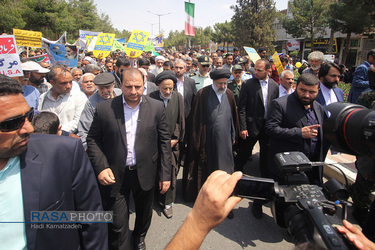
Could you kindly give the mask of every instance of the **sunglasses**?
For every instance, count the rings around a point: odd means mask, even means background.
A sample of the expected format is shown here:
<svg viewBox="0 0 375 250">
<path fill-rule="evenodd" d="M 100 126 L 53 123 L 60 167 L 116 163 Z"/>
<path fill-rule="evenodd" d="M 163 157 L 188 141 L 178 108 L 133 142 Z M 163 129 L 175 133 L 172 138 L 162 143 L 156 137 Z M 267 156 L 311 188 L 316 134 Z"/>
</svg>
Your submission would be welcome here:
<svg viewBox="0 0 375 250">
<path fill-rule="evenodd" d="M 203 67 L 209 67 L 211 65 L 200 65 Z"/>
<path fill-rule="evenodd" d="M 10 119 L 2 122 L 0 122 L 0 131 L 3 132 L 9 132 L 14 131 L 19 129 L 24 125 L 26 118 L 27 118 L 29 122 L 31 122 L 33 118 L 34 114 L 34 108 L 31 108 L 25 115 L 13 118 Z"/>
</svg>

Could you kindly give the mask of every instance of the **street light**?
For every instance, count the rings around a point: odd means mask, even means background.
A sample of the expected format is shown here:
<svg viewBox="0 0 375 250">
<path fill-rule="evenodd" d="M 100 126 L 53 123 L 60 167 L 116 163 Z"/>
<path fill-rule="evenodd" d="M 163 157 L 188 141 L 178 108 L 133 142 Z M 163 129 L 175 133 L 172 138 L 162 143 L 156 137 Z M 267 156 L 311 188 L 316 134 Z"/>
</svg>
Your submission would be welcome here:
<svg viewBox="0 0 375 250">
<path fill-rule="evenodd" d="M 147 23 L 151 25 L 151 32 L 152 30 L 151 34 L 153 35 L 153 26 L 158 23 Z"/>
<path fill-rule="evenodd" d="M 165 14 L 159 14 L 148 11 L 149 13 L 159 16 L 159 35 L 160 33 L 160 17 L 165 15 L 172 14 L 170 12 Z"/>
</svg>

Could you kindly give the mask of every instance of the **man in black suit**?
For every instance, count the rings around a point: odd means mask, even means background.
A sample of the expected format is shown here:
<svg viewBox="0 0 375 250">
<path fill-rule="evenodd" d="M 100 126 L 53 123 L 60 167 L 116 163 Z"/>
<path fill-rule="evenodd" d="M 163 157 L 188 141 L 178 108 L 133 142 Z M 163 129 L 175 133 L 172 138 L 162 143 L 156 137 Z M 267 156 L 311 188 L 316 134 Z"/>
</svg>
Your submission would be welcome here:
<svg viewBox="0 0 375 250">
<path fill-rule="evenodd" d="M 183 97 L 184 102 L 184 106 L 185 118 L 187 118 L 190 112 L 192 103 L 193 103 L 194 98 L 197 91 L 194 80 L 188 77 L 184 77 L 184 73 L 186 72 L 186 63 L 181 59 L 177 59 L 175 62 L 174 67 L 174 71 L 177 78 L 177 82 L 174 87 L 174 90 L 177 90 Z"/>
<path fill-rule="evenodd" d="M 107 234 L 106 225 L 102 223 L 74 224 L 45 224 L 31 223 L 35 218 L 31 216 L 32 211 L 43 213 L 49 211 L 59 212 L 64 211 L 102 211 L 100 196 L 93 170 L 80 141 L 69 137 L 53 135 L 31 135 L 34 129 L 31 124 L 34 112 L 30 108 L 22 94 L 23 89 L 21 83 L 0 74 L 0 188 L 1 192 L 0 205 L 1 209 L 0 218 L 1 225 L 0 244 L 2 249 L 40 249 L 44 250 L 51 249 L 107 249 Z M 21 222 L 19 223 L 4 223 L 6 222 Z"/>
<path fill-rule="evenodd" d="M 266 168 L 267 164 L 267 158 L 269 142 L 269 138 L 265 132 L 265 125 L 267 114 L 271 101 L 279 97 L 279 88 L 277 83 L 268 76 L 271 74 L 271 64 L 265 59 L 261 59 L 256 62 L 254 67 L 255 71 L 255 78 L 249 79 L 243 84 L 240 92 L 238 109 L 240 126 L 240 136 L 238 145 L 239 149 L 236 161 L 235 170 L 243 171 L 242 170 L 252 152 L 252 150 L 257 141 L 259 141 L 260 147 L 260 158 L 259 163 L 261 176 L 266 177 L 270 176 Z M 262 217 L 261 203 L 256 199 L 253 204 L 252 210 L 255 217 L 258 218 Z"/>
<path fill-rule="evenodd" d="M 163 103 L 143 95 L 144 81 L 142 73 L 136 68 L 126 70 L 123 74 L 122 88 L 123 94 L 110 100 L 102 102 L 97 105 L 93 121 L 87 139 L 88 147 L 87 151 L 100 184 L 103 205 L 106 209 L 114 212 L 114 224 L 109 226 L 109 244 L 111 249 L 131 249 L 131 244 L 129 232 L 129 213 L 128 208 L 130 191 L 132 191 L 135 204 L 136 216 L 135 227 L 133 233 L 133 242 L 136 249 L 146 249 L 144 240 L 148 229 L 151 223 L 154 189 L 157 170 L 160 178 L 159 187 L 160 193 L 165 193 L 170 186 L 171 174 L 171 142 L 166 118 Z M 159 158 L 161 167 L 157 168 Z"/>
<path fill-rule="evenodd" d="M 315 99 L 317 98 L 319 89 L 319 80 L 314 74 L 306 73 L 298 77 L 296 91 L 290 95 L 284 96 L 272 101 L 269 112 L 268 118 L 266 124 L 266 132 L 270 137 L 270 142 L 268 168 L 270 173 L 270 177 L 282 184 L 286 183 L 281 172 L 278 168 L 274 159 L 274 154 L 283 152 L 294 151 L 302 152 L 312 161 L 324 161 L 328 149 L 327 145 L 324 141 L 322 125 L 325 118 L 325 113 L 324 109 Z M 306 173 L 311 184 L 322 184 L 322 166 Z"/>
<path fill-rule="evenodd" d="M 152 73 L 149 70 L 150 65 L 150 61 L 146 58 L 140 58 L 139 60 L 138 58 L 137 64 L 138 68 L 142 68 L 146 70 L 147 74 L 147 79 L 150 83 L 151 82 L 155 83 L 156 76 Z"/>
</svg>

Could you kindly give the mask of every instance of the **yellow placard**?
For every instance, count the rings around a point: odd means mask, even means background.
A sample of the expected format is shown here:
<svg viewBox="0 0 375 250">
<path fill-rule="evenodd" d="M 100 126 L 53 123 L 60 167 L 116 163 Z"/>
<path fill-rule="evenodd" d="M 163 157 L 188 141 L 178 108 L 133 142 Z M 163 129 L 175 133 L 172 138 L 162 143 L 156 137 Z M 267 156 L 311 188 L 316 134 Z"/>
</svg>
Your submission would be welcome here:
<svg viewBox="0 0 375 250">
<path fill-rule="evenodd" d="M 244 46 L 244 48 L 247 53 L 254 64 L 255 64 L 257 60 L 261 59 L 259 55 L 254 48 Z"/>
<path fill-rule="evenodd" d="M 279 76 L 283 70 L 284 72 L 284 68 L 280 60 L 279 56 L 277 52 L 275 52 L 272 56 L 273 61 L 277 69 Z"/>
<path fill-rule="evenodd" d="M 132 58 L 135 58 L 141 55 L 147 42 L 148 37 L 150 33 L 145 31 L 135 30 L 133 30 L 133 31 L 126 46 L 125 51 L 128 56 Z"/>
<path fill-rule="evenodd" d="M 37 31 L 32 31 L 17 29 L 13 29 L 13 35 L 15 36 L 17 45 L 20 46 L 40 47 L 42 47 L 41 39 L 42 37 L 42 33 Z"/>
<path fill-rule="evenodd" d="M 95 36 L 92 36 L 86 35 L 86 47 L 88 47 L 92 41 Z"/>
<path fill-rule="evenodd" d="M 110 54 L 113 43 L 114 42 L 115 34 L 107 33 L 99 33 L 94 48 L 93 53 L 96 58 L 99 58 L 99 54 L 100 54 L 100 58 L 104 58 L 106 57 Z"/>
<path fill-rule="evenodd" d="M 13 35 L 22 37 L 27 37 L 41 39 L 42 37 L 42 33 L 37 31 L 32 31 L 17 29 L 13 29 Z"/>
</svg>

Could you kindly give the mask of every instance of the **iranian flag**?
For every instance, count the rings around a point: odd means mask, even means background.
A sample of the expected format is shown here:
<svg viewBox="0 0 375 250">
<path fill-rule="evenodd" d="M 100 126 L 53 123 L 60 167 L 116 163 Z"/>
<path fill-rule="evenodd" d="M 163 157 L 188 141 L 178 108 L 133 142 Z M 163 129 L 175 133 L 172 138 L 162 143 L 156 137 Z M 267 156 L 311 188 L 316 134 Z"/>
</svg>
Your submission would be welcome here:
<svg viewBox="0 0 375 250">
<path fill-rule="evenodd" d="M 194 11 L 195 5 L 194 3 L 186 2 L 185 3 L 186 20 L 185 23 L 185 35 L 194 36 L 195 36 L 194 19 Z"/>
</svg>

